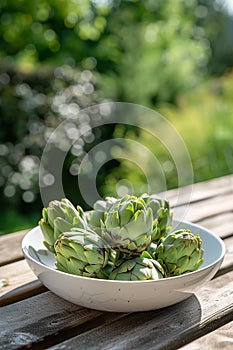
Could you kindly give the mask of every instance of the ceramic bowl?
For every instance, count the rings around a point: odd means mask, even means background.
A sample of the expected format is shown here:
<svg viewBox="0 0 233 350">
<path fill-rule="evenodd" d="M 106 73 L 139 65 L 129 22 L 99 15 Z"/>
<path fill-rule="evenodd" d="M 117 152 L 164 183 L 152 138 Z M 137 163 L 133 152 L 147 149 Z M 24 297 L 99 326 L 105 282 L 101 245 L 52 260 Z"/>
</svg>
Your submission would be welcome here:
<svg viewBox="0 0 233 350">
<path fill-rule="evenodd" d="M 62 272 L 56 269 L 54 255 L 43 246 L 43 238 L 40 227 L 36 227 L 27 233 L 22 242 L 22 247 L 23 253 L 31 269 L 41 282 L 50 290 L 59 296 L 71 302 L 85 307 L 104 311 L 121 312 L 130 312 L 152 310 L 165 307 L 179 302 L 189 297 L 216 274 L 223 260 L 225 252 L 225 247 L 223 242 L 217 235 L 202 227 L 189 222 L 178 222 L 174 221 L 173 226 L 175 230 L 183 228 L 189 229 L 195 234 L 199 234 L 203 242 L 204 254 L 204 263 L 199 270 L 179 276 L 166 278 L 154 281 L 119 281 L 99 279 L 78 276 Z"/>
</svg>

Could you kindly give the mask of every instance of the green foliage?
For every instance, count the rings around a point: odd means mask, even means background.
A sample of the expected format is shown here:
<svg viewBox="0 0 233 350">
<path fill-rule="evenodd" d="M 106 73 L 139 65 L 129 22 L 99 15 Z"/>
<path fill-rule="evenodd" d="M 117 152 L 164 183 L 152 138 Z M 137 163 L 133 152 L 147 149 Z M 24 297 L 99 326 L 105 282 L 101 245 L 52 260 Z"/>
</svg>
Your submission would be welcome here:
<svg viewBox="0 0 233 350">
<path fill-rule="evenodd" d="M 15 209 L 9 209 L 3 211 L 1 217 L 0 236 L 9 233 L 31 228 L 32 227 L 36 226 L 36 224 L 40 218 L 40 212 L 37 211 L 25 214 L 20 213 L 20 212 Z"/>
<path fill-rule="evenodd" d="M 99 6 L 88 0 L 84 1 L 80 0 L 76 1 L 57 0 L 34 0 L 29 2 L 25 0 L 2 0 L 0 6 L 2 12 L 1 19 L 0 34 L 3 39 L 0 44 L 0 53 L 1 57 L 5 58 L 4 62 L 17 62 L 26 66 L 37 65 L 41 62 L 46 62 L 52 64 L 59 64 L 79 62 L 88 57 L 91 49 L 85 41 L 94 41 L 98 40 L 105 27 L 106 20 L 104 16 L 109 12 L 106 6 Z M 93 63 L 90 59 L 86 63 L 88 70 Z"/>
<path fill-rule="evenodd" d="M 159 112 L 169 120 L 179 133 L 183 139 L 191 158 L 194 175 L 194 182 L 197 182 L 233 173 L 233 146 L 232 141 L 233 119 L 233 103 L 232 99 L 233 89 L 233 74 L 221 78 L 210 80 L 205 83 L 194 90 L 182 95 L 178 101 L 177 106 L 166 104 L 160 105 Z M 150 161 L 150 156 L 147 152 L 142 153 L 142 149 L 136 149 L 134 144 L 129 143 L 127 149 L 124 149 L 124 154 L 130 159 L 135 159 L 135 152 L 137 155 L 137 159 L 144 167 L 142 169 L 133 163 L 126 160 L 122 159 L 119 168 L 107 176 L 103 185 L 103 189 L 108 193 L 108 191 L 114 196 L 119 189 L 119 186 L 124 186 L 124 191 L 139 194 L 147 190 L 146 184 L 145 173 L 152 177 L 157 177 L 158 187 L 158 191 L 162 189 L 161 185 L 160 172 L 156 172 Z M 143 145 L 150 150 L 160 163 L 166 178 L 166 184 L 168 189 L 177 187 L 178 183 L 176 164 L 169 153 L 157 139 L 148 133 L 141 130 L 139 137 L 129 132 L 124 136 L 131 140 L 135 140 L 141 145 Z M 115 154 L 121 154 L 121 148 L 115 150 Z M 118 138 L 120 135 L 120 126 L 116 131 Z M 124 177 L 124 181 L 120 180 Z"/>
<path fill-rule="evenodd" d="M 0 202 L 5 209 L 7 219 L 12 215 L 12 220 L 1 221 L 0 231 L 14 230 L 14 222 L 21 222 L 20 216 L 30 219 L 32 213 L 41 211 L 41 204 L 39 195 L 38 172 L 41 155 L 49 136 L 56 126 L 77 110 L 106 99 L 131 102 L 158 109 L 167 117 L 182 135 L 192 157 L 196 181 L 232 172 L 232 151 L 229 133 L 232 128 L 231 77 L 203 86 L 203 81 L 212 73 L 223 73 L 232 63 L 232 44 L 231 25 L 232 21 L 215 1 L 193 0 L 177 0 L 175 5 L 173 0 L 106 0 L 102 1 L 84 0 L 0 0 L 0 96 L 0 186 L 3 192 Z M 100 130 L 93 130 L 90 136 L 91 142 L 80 148 L 79 155 L 74 149 L 68 154 L 64 168 L 64 185 L 69 196 L 76 204 L 79 193 L 74 193 L 73 188 L 78 165 L 85 153 L 98 143 L 114 137 L 130 138 L 152 149 L 164 168 L 169 188 L 177 186 L 177 174 L 171 157 L 159 143 L 152 141 L 150 136 L 132 127 L 110 125 Z M 137 195 L 147 190 L 145 172 L 151 174 L 150 158 L 143 159 L 145 169 L 139 169 L 135 164 L 124 159 L 126 155 L 116 146 L 112 151 L 117 160 L 107 162 L 98 174 L 97 185 L 101 195 L 118 193 L 135 185 Z M 127 157 L 134 160 L 136 150 L 129 147 Z M 197 89 L 198 84 L 202 84 L 203 88 Z"/>
<path fill-rule="evenodd" d="M 62 66 L 52 70 L 45 69 L 34 73 L 26 74 L 17 70 L 0 71 L 0 89 L 1 95 L 0 112 L 1 116 L 0 123 L 0 185 L 3 189 L 4 196 L 1 200 L 1 205 L 5 208 L 15 207 L 22 213 L 38 210 L 41 205 L 39 194 L 39 173 L 40 159 L 45 146 L 50 136 L 59 124 L 68 117 L 77 116 L 77 111 L 89 105 L 97 99 L 95 88 L 95 75 L 90 71 L 83 71 L 75 70 L 68 66 Z M 67 164 L 69 173 L 74 156 L 71 150 L 70 160 Z M 72 137 L 66 129 L 66 136 L 59 141 L 65 142 L 65 137 L 68 141 Z M 83 155 L 83 147 L 80 146 L 79 155 Z"/>
<path fill-rule="evenodd" d="M 103 81 L 102 88 L 106 94 L 111 77 L 118 86 L 118 91 L 113 92 L 113 96 L 116 100 L 118 94 L 125 101 L 151 106 L 158 102 L 165 101 L 174 102 L 177 94 L 187 90 L 187 88 L 191 88 L 201 81 L 205 72 L 206 67 L 210 53 L 208 41 L 205 38 L 205 31 L 195 36 L 197 28 L 195 21 L 194 11 L 196 4 L 180 0 L 175 4 L 171 1 L 159 1 L 154 4 L 150 1 L 143 2 L 139 1 L 130 6 L 122 2 L 122 8 L 120 5 L 114 13 L 114 18 L 110 17 L 107 25 L 113 29 L 115 38 L 121 38 L 119 45 L 121 52 L 114 76 L 109 75 Z M 107 89 L 103 88 L 106 83 Z"/>
<path fill-rule="evenodd" d="M 43 64 L 58 65 L 67 64 L 84 69 L 95 69 L 101 73 L 100 81 L 101 89 L 105 98 L 137 103 L 151 106 L 160 101 L 166 101 L 174 102 L 177 95 L 199 83 L 206 72 L 214 41 L 218 34 L 220 25 L 224 22 L 226 17 L 221 11 L 216 9 L 214 2 L 208 1 L 203 4 L 198 0 L 193 1 L 177 0 L 175 6 L 173 0 L 159 1 L 143 0 L 129 1 L 124 0 L 112 1 L 94 1 L 36 0 L 29 2 L 25 0 L 3 0 L 0 5 L 2 13 L 1 17 L 0 34 L 2 38 L 0 45 L 0 56 L 3 64 L 16 64 L 27 69 Z"/>
</svg>

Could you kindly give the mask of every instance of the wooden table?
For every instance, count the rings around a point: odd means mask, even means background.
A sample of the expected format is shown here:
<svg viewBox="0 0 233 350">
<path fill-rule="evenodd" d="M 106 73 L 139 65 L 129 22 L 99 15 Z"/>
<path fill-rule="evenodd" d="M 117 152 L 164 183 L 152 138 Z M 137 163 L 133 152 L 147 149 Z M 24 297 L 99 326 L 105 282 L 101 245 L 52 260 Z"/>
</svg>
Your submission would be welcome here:
<svg viewBox="0 0 233 350">
<path fill-rule="evenodd" d="M 127 314 L 102 312 L 84 308 L 70 303 L 58 297 L 44 287 L 34 276 L 23 257 L 21 250 L 21 241 L 26 231 L 10 234 L 0 237 L 0 306 L 0 349 L 75 349 L 176 349 L 180 348 L 184 350 L 211 349 L 233 349 L 233 182 L 233 175 L 193 185 L 191 202 L 184 218 L 204 226 L 223 238 L 226 246 L 226 255 L 221 268 L 215 277 L 207 283 L 194 295 L 179 304 L 155 311 Z M 188 186 L 180 190 L 178 209 L 184 209 L 188 195 L 192 188 Z M 172 190 L 167 193 L 167 197 L 172 205 L 177 202 L 178 190 Z"/>
</svg>

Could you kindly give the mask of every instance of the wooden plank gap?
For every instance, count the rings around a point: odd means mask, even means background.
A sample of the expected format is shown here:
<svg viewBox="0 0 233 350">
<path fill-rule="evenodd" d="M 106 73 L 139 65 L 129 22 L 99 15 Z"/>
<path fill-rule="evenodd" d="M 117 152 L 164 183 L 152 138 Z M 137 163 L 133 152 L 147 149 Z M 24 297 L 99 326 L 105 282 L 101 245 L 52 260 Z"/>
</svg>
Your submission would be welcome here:
<svg viewBox="0 0 233 350">
<path fill-rule="evenodd" d="M 199 218 L 195 218 L 192 220 L 191 220 L 192 222 L 197 224 L 201 221 L 205 220 L 206 219 L 211 219 L 216 217 L 216 215 L 221 215 L 221 212 L 220 214 L 212 213 L 214 214 L 209 213 L 204 215 L 202 216 L 204 217 Z M 228 210 L 224 211 L 224 214 L 227 214 L 232 213 L 232 210 Z M 184 218 L 185 221 L 190 221 L 190 219 L 188 219 Z"/>
<path fill-rule="evenodd" d="M 2 267 L 8 265 L 12 263 L 14 263 L 24 260 L 24 259 L 23 255 L 22 257 L 18 257 L 13 259 L 5 260 L 4 262 L 0 262 L 0 267 Z"/>
<path fill-rule="evenodd" d="M 0 299 L 0 307 L 8 305 L 28 298 L 42 293 L 48 291 L 48 290 L 39 280 L 35 280 L 17 288 L 12 290 L 9 292 L 3 295 Z"/>
</svg>

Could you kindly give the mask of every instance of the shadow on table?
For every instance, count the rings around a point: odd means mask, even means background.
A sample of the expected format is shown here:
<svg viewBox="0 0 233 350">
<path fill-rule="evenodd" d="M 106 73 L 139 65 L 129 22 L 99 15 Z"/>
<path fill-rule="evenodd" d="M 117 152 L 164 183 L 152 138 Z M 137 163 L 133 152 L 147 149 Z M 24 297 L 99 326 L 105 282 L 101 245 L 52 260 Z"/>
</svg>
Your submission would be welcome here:
<svg viewBox="0 0 233 350">
<path fill-rule="evenodd" d="M 123 348 L 132 349 L 148 348 L 159 349 L 175 349 L 187 343 L 192 335 L 192 330 L 197 329 L 202 317 L 202 311 L 201 306 L 197 297 L 194 295 L 184 301 L 172 306 L 152 311 L 132 313 L 124 317 L 119 320 L 89 332 L 88 338 L 84 335 L 79 336 L 73 341 L 78 341 L 80 348 L 85 348 L 86 345 L 90 346 L 94 345 L 97 339 L 101 339 L 101 348 L 106 349 L 115 348 L 119 349 Z M 122 337 L 118 336 L 122 333 Z"/>
</svg>

